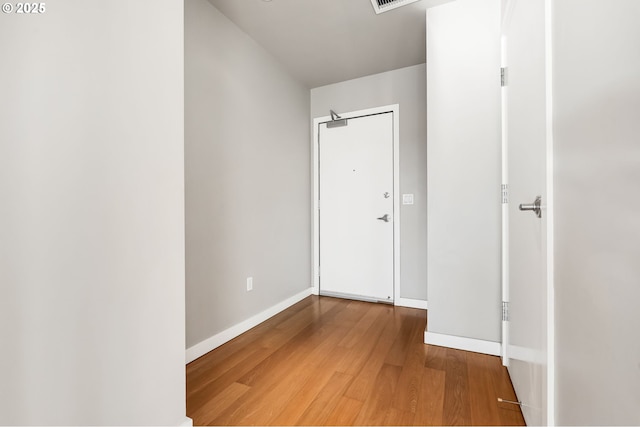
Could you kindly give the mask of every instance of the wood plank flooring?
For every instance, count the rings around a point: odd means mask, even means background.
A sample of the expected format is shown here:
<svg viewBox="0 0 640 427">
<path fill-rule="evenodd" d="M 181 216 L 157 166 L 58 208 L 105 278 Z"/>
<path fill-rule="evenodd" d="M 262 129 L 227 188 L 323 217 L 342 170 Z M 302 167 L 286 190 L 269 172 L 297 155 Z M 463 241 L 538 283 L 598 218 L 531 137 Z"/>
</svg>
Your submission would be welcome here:
<svg viewBox="0 0 640 427">
<path fill-rule="evenodd" d="M 324 297 L 311 296 L 233 340 L 187 365 L 187 413 L 197 425 L 489 425 L 525 425 L 520 409 L 511 405 L 498 403 L 497 398 L 516 400 L 507 371 L 496 357 L 422 344 L 427 311 Z"/>
</svg>

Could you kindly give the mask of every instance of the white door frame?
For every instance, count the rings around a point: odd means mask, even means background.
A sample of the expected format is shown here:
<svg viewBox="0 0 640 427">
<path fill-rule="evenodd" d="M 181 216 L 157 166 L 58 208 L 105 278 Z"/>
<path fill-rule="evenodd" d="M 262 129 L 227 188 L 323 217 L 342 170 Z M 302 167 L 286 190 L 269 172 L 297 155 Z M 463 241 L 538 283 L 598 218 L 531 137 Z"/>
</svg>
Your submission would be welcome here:
<svg viewBox="0 0 640 427">
<path fill-rule="evenodd" d="M 394 204 L 392 217 L 393 221 L 393 250 L 394 304 L 398 305 L 400 298 L 400 223 L 399 152 L 399 103 L 385 106 L 345 113 L 339 112 L 341 118 L 348 119 L 391 112 L 393 116 L 393 154 Z M 331 116 L 324 116 L 313 119 L 313 158 L 312 195 L 312 294 L 319 295 L 320 290 L 319 286 L 320 268 L 319 255 L 320 251 L 319 232 L 319 208 L 318 204 L 319 194 L 319 125 L 331 121 Z"/>
<path fill-rule="evenodd" d="M 554 228 L 555 209 L 554 194 L 554 119 L 553 100 L 554 92 L 553 69 L 553 25 L 554 21 L 553 14 L 554 0 L 545 0 L 545 27 L 546 105 L 546 160 L 547 226 L 546 247 L 547 263 L 547 360 L 547 425 L 556 426 L 555 383 L 555 279 Z"/>
</svg>

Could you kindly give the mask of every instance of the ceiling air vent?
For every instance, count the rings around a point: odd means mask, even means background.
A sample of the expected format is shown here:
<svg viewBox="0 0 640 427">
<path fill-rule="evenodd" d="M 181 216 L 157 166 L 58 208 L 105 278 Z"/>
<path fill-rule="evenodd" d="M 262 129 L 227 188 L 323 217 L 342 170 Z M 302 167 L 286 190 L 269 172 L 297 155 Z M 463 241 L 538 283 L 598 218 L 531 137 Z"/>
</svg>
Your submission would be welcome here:
<svg viewBox="0 0 640 427">
<path fill-rule="evenodd" d="M 417 0 L 371 0 L 374 9 L 377 15 L 383 12 L 391 11 L 390 10 L 416 2 Z"/>
</svg>

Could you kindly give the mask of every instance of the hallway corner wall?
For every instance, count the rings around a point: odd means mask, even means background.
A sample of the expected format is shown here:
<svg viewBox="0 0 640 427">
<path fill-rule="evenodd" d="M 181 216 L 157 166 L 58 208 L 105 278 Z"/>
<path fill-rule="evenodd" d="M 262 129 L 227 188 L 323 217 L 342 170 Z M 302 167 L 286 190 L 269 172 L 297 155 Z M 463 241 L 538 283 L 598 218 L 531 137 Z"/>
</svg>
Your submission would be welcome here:
<svg viewBox="0 0 640 427">
<path fill-rule="evenodd" d="M 206 0 L 187 0 L 185 4 L 185 114 L 187 348 L 191 348 L 238 325 L 310 288 L 310 161 L 308 112 L 309 108 L 309 89 L 293 79 L 275 59 Z M 246 291 L 246 279 L 253 277 L 253 291 Z"/>
<path fill-rule="evenodd" d="M 489 348 L 499 349 L 501 313 L 501 210 L 500 203 L 501 161 L 500 34 L 501 0 L 460 0 L 429 9 L 427 13 L 427 155 L 428 227 L 427 262 L 429 311 L 426 335 L 433 337 L 432 344 L 454 343 L 466 338 L 473 349 L 477 347 L 475 340 L 489 342 Z"/>
</svg>

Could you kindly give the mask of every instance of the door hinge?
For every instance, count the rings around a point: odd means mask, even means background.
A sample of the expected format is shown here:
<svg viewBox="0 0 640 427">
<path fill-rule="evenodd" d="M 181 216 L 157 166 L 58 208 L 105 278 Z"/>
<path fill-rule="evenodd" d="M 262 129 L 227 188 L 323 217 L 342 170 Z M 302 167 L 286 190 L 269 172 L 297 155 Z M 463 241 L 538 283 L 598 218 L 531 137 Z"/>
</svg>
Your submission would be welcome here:
<svg viewBox="0 0 640 427">
<path fill-rule="evenodd" d="M 501 86 L 503 87 L 507 86 L 508 82 L 508 68 L 506 67 L 502 67 L 501 70 Z"/>
<path fill-rule="evenodd" d="M 317 209 L 320 210 L 320 200 L 318 200 L 317 203 Z"/>
<path fill-rule="evenodd" d="M 502 184 L 501 187 L 501 203 L 504 204 L 508 204 L 509 202 L 509 188 L 508 184 Z"/>
<path fill-rule="evenodd" d="M 502 301 L 502 321 L 509 321 L 509 302 Z"/>
</svg>

